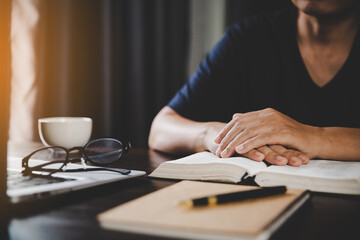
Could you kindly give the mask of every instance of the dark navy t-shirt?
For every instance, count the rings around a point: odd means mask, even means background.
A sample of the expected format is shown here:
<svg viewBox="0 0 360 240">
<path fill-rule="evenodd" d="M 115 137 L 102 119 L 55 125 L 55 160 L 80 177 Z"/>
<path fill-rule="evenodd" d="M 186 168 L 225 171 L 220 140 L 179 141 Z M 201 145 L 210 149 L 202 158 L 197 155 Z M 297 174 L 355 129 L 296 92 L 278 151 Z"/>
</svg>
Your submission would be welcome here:
<svg viewBox="0 0 360 240">
<path fill-rule="evenodd" d="M 304 64 L 299 51 L 296 38 L 296 31 L 297 9 L 292 9 L 267 15 L 260 15 L 242 20 L 229 28 L 223 37 L 210 53 L 209 52 L 196 71 L 168 104 L 173 109 L 182 116 L 198 121 L 215 121 L 228 122 L 234 113 L 241 113 L 263 109 L 271 107 L 302 123 L 317 126 L 327 126 L 360 127 L 360 35 L 358 31 L 349 56 L 345 63 L 336 75 L 324 87 L 318 87 L 312 80 Z"/>
</svg>

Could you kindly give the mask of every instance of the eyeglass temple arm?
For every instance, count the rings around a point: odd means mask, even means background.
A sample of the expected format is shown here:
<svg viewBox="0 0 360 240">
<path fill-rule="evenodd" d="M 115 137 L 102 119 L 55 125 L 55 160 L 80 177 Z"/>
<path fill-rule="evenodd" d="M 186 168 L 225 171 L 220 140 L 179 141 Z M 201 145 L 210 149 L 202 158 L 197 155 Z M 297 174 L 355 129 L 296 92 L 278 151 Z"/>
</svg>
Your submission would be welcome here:
<svg viewBox="0 0 360 240">
<path fill-rule="evenodd" d="M 79 169 L 68 169 L 64 172 L 82 172 L 86 171 L 84 172 L 99 171 L 110 171 L 123 174 L 124 175 L 128 175 L 131 171 L 132 170 L 124 169 L 116 169 L 106 168 L 98 167 L 96 168 Z"/>
<path fill-rule="evenodd" d="M 131 170 L 125 169 L 120 169 L 102 168 L 100 167 L 96 168 L 82 169 L 84 168 L 74 169 L 67 169 L 64 171 L 62 171 L 62 168 L 56 169 L 41 169 L 38 165 L 37 167 L 30 169 L 28 169 L 29 173 L 33 173 L 31 172 L 34 171 L 48 172 L 52 174 L 60 172 L 83 172 L 102 171 L 110 171 L 118 173 L 125 175 L 127 175 L 131 173 Z M 24 173 L 27 170 L 23 170 Z"/>
<path fill-rule="evenodd" d="M 58 169 L 62 169 L 68 162 L 64 162 L 63 160 L 57 160 L 53 161 L 41 164 L 34 167 L 27 166 L 29 165 L 27 164 L 23 164 L 24 169 L 25 168 L 22 172 L 23 173 L 39 170 L 44 171 L 43 167 L 53 164 L 60 163 L 62 163 L 62 166 Z M 51 172 L 55 172 L 59 170 L 57 169 L 47 169 L 46 171 Z"/>
<path fill-rule="evenodd" d="M 127 142 L 124 144 L 124 153 L 128 152 L 130 148 L 131 150 L 131 146 L 132 147 L 130 142 L 129 141 L 125 141 Z"/>
</svg>

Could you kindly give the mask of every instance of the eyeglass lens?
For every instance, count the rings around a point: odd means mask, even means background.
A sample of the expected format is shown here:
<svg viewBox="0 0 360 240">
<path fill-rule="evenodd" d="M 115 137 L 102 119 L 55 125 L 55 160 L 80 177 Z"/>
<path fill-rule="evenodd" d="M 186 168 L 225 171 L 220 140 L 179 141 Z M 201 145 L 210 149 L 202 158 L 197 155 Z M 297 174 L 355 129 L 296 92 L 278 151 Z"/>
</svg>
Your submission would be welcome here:
<svg viewBox="0 0 360 240">
<path fill-rule="evenodd" d="M 117 161 L 122 155 L 124 150 L 124 146 L 121 142 L 114 139 L 100 139 L 92 141 L 91 141 L 87 144 L 84 146 L 83 153 L 86 158 L 91 162 L 94 164 L 104 165 L 113 163 Z"/>
<path fill-rule="evenodd" d="M 30 167 L 30 168 L 38 166 L 38 165 L 43 163 L 43 161 L 38 161 L 40 160 L 44 160 L 55 161 L 59 160 L 60 161 L 64 161 L 66 157 L 66 152 L 64 149 L 55 147 L 48 147 L 50 148 L 45 148 L 39 151 L 38 151 L 32 155 L 28 162 L 28 167 Z"/>
</svg>

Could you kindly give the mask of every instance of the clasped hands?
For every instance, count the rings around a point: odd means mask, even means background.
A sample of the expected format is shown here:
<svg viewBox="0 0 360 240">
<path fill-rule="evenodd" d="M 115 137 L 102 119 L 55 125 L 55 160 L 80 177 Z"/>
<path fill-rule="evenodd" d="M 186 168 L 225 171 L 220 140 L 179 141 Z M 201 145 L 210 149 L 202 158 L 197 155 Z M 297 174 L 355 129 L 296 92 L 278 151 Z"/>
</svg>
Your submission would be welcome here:
<svg viewBox="0 0 360 240">
<path fill-rule="evenodd" d="M 308 163 L 310 158 L 314 155 L 312 149 L 315 147 L 311 141 L 314 127 L 302 124 L 279 112 L 270 108 L 262 110 L 246 113 L 240 113 L 234 114 L 232 120 L 221 129 L 214 141 L 217 145 L 215 152 L 216 155 L 224 158 L 229 157 L 237 153 L 256 161 L 260 161 L 265 160 L 274 165 L 283 165 L 298 166 Z"/>
</svg>

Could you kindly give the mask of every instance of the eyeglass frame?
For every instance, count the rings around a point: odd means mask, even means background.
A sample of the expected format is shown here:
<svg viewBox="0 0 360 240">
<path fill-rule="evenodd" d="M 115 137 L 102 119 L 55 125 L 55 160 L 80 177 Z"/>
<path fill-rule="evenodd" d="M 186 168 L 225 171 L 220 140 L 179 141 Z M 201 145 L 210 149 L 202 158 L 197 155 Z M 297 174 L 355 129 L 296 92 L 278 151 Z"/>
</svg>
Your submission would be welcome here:
<svg viewBox="0 0 360 240">
<path fill-rule="evenodd" d="M 44 147 L 36 150 L 31 153 L 22 159 L 22 167 L 25 169 L 21 171 L 24 176 L 35 174 L 32 171 L 42 171 L 49 172 L 49 176 L 56 173 L 61 172 L 72 172 L 95 171 L 110 171 L 120 173 L 124 175 L 128 175 L 131 171 L 126 169 L 120 169 L 106 168 L 104 167 L 117 162 L 121 159 L 123 155 L 127 153 L 131 147 L 130 141 L 126 141 L 124 145 L 123 142 L 113 138 L 101 138 L 99 139 L 95 139 L 88 142 L 83 146 L 79 146 L 68 149 L 64 147 L 58 146 L 54 146 Z M 103 141 L 108 140 L 114 141 L 120 143 L 123 147 L 122 153 L 120 157 L 114 161 L 109 163 L 98 163 L 94 162 L 85 155 L 84 150 L 88 145 L 97 141 Z M 41 151 L 48 149 L 56 149 L 56 148 L 64 151 L 66 155 L 63 160 L 50 161 L 46 163 L 40 164 L 34 167 L 29 167 L 28 163 L 31 157 L 35 154 Z M 76 163 L 80 162 L 83 168 L 75 169 L 66 169 L 67 164 Z M 79 151 L 81 155 L 80 159 L 70 159 L 69 154 L 73 151 Z M 56 163 L 63 163 L 58 169 L 43 169 L 43 167 Z M 86 161 L 88 161 L 94 165 L 98 166 L 102 166 L 102 167 L 92 168 L 86 168 Z"/>
</svg>

